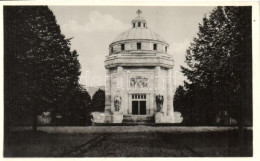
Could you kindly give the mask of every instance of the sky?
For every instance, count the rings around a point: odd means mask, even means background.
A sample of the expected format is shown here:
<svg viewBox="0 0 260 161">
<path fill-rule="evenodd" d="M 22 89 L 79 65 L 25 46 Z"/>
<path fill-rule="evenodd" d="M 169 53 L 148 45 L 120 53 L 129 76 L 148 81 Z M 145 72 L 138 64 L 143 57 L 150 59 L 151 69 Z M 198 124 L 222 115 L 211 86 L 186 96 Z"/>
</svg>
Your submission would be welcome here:
<svg viewBox="0 0 260 161">
<path fill-rule="evenodd" d="M 73 38 L 71 41 L 71 50 L 77 50 L 79 55 L 79 59 L 81 66 L 80 84 L 87 86 L 85 87 L 96 86 L 105 86 L 105 72 L 104 61 L 109 52 L 109 44 L 112 43 L 116 36 L 131 28 L 131 21 L 137 16 L 136 12 L 139 8 L 142 12 L 141 16 L 146 19 L 148 27 L 157 33 L 169 43 L 169 53 L 173 55 L 174 63 L 175 80 L 174 83 L 175 86 L 181 85 L 186 78 L 181 74 L 180 65 L 185 66 L 185 59 L 186 51 L 193 39 L 197 34 L 199 30 L 198 27 L 205 15 L 209 15 L 214 8 L 213 6 L 193 7 L 179 6 L 173 6 L 169 7 L 165 6 L 161 7 L 157 6 L 90 6 L 48 6 L 53 12 L 56 17 L 57 23 L 60 25 L 62 34 L 64 34 L 66 38 Z"/>
</svg>

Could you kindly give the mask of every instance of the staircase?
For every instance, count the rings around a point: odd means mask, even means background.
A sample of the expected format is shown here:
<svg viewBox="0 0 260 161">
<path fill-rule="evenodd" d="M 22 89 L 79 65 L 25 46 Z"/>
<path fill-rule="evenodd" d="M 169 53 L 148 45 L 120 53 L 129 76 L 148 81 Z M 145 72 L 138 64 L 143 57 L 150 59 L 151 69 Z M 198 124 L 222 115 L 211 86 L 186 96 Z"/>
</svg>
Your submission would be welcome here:
<svg viewBox="0 0 260 161">
<path fill-rule="evenodd" d="M 124 115 L 123 118 L 123 124 L 148 124 L 155 123 L 155 120 L 153 115 Z"/>
</svg>

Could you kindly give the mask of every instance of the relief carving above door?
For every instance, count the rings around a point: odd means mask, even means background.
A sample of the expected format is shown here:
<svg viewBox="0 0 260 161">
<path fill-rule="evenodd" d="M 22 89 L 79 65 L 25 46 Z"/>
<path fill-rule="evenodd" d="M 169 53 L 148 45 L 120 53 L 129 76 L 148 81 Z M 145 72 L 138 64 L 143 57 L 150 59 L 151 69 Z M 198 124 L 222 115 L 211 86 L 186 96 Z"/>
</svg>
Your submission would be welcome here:
<svg viewBox="0 0 260 161">
<path fill-rule="evenodd" d="M 149 86 L 148 78 L 141 76 L 137 76 L 130 78 L 129 82 L 130 82 L 129 84 L 131 88 L 148 88 Z"/>
</svg>

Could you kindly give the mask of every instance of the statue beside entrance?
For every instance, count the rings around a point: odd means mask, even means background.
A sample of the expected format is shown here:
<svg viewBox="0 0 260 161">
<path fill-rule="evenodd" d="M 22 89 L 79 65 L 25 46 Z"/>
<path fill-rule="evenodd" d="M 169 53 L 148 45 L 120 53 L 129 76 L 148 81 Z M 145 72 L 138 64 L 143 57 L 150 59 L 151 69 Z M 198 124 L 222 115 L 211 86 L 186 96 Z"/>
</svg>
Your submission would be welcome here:
<svg viewBox="0 0 260 161">
<path fill-rule="evenodd" d="M 118 112 L 120 111 L 121 104 L 121 100 L 122 100 L 120 96 L 116 96 L 115 95 L 114 100 L 115 111 Z"/>
<path fill-rule="evenodd" d="M 163 109 L 164 98 L 163 95 L 159 95 L 161 94 L 155 96 L 155 98 L 157 111 L 155 115 L 155 123 L 165 123 L 165 116 L 166 116 Z"/>
<path fill-rule="evenodd" d="M 112 123 L 122 123 L 123 117 L 123 115 L 122 110 L 120 113 L 121 108 L 121 104 L 122 100 L 121 96 L 117 95 L 114 97 L 114 102 L 115 112 L 113 114 L 112 119 Z"/>
<path fill-rule="evenodd" d="M 163 95 L 159 95 L 161 94 L 157 95 L 156 96 L 156 104 L 157 112 L 164 112 L 162 111 L 164 99 Z"/>
</svg>

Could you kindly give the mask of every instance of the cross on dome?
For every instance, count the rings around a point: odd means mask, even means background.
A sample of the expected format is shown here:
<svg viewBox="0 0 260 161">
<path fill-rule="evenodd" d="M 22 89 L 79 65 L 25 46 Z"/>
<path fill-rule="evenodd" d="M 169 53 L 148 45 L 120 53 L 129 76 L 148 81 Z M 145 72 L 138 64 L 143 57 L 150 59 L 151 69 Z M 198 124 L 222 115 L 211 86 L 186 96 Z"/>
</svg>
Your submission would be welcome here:
<svg viewBox="0 0 260 161">
<path fill-rule="evenodd" d="M 142 13 L 142 12 L 139 8 L 136 13 L 138 14 L 139 17 Z"/>
<path fill-rule="evenodd" d="M 132 24 L 133 28 L 147 28 L 147 24 L 146 20 L 142 17 L 140 16 L 142 13 L 143 12 L 139 9 L 135 12 L 139 15 L 134 19 L 132 20 Z"/>
</svg>

